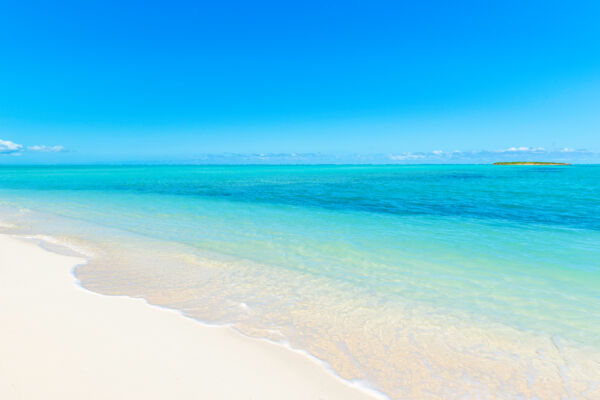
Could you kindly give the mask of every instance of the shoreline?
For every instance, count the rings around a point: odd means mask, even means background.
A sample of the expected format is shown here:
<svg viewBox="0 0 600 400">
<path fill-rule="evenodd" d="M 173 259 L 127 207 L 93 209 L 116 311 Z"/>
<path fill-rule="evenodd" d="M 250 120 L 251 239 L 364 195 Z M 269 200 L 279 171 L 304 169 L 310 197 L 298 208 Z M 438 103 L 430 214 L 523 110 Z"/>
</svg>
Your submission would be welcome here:
<svg viewBox="0 0 600 400">
<path fill-rule="evenodd" d="M 310 329 L 286 332 L 286 318 L 303 317 L 293 309 L 279 309 L 275 324 L 240 325 L 236 315 L 223 317 L 218 312 L 228 305 L 235 311 L 239 308 L 245 313 L 255 308 L 254 295 L 288 299 L 287 293 L 268 289 L 280 288 L 280 282 L 295 282 L 291 289 L 330 288 L 332 283 L 305 279 L 299 274 L 287 275 L 269 265 L 251 265 L 253 272 L 265 268 L 261 274 L 247 274 L 247 264 L 230 257 L 198 251 L 188 244 L 143 235 L 108 225 L 29 207 L 9 205 L 5 206 L 0 232 L 54 254 L 71 257 L 68 283 L 105 299 L 116 298 L 132 299 L 184 318 L 209 329 L 222 328 L 239 334 L 246 340 L 266 342 L 315 361 L 312 367 L 322 369 L 349 386 L 381 398 L 458 398 L 462 395 L 493 398 L 499 396 L 553 398 L 557 395 L 592 399 L 599 389 L 596 368 L 598 350 L 570 336 L 549 335 L 542 331 L 524 330 L 514 325 L 473 320 L 467 315 L 457 319 L 460 314 L 442 313 L 435 309 L 410 307 L 410 311 L 378 307 L 368 293 L 352 297 L 324 296 L 325 302 L 310 303 L 304 300 L 322 299 L 313 292 L 301 292 L 305 318 L 297 319 Z M 334 351 L 326 351 L 309 345 L 322 342 L 336 346 L 335 335 L 347 334 L 342 343 L 358 346 L 345 351 L 364 357 L 339 361 Z M 346 305 L 341 316 L 327 312 L 332 304 Z M 252 290 L 230 291 L 231 284 L 246 285 Z M 359 365 L 366 374 L 356 374 L 344 368 Z M 193 306 L 202 305 L 204 298 L 209 300 L 206 307 L 197 313 Z M 197 395 L 191 398 L 224 398 L 219 395 Z M 178 296 L 186 289 L 199 297 Z M 276 281 L 269 279 L 254 279 L 258 276 L 279 277 Z M 245 395 L 229 395 L 225 398 L 249 398 Z M 370 364 L 358 364 L 369 358 L 375 362 Z M 369 326 L 383 327 L 378 331 L 368 330 Z M 232 270 L 238 279 L 218 279 L 232 276 Z M 263 332 L 249 329 L 258 326 Z M 404 329 L 396 335 L 395 328 Z M 0 281 L 2 263 L 0 257 Z M 313 318 L 319 316 L 331 319 Z"/>
<path fill-rule="evenodd" d="M 0 334 L 0 397 L 22 399 L 43 398 L 135 398 L 162 399 L 168 397 L 183 399 L 211 398 L 308 399 L 373 399 L 386 397 L 359 384 L 343 380 L 326 367 L 323 362 L 300 351 L 270 341 L 250 338 L 228 327 L 211 326 L 184 316 L 180 312 L 152 305 L 141 299 L 124 296 L 108 296 L 92 292 L 80 286 L 73 273 L 75 267 L 86 262 L 84 258 L 57 254 L 25 239 L 0 233 L 0 290 L 4 301 L 0 302 L 0 322 L 4 328 Z"/>
</svg>

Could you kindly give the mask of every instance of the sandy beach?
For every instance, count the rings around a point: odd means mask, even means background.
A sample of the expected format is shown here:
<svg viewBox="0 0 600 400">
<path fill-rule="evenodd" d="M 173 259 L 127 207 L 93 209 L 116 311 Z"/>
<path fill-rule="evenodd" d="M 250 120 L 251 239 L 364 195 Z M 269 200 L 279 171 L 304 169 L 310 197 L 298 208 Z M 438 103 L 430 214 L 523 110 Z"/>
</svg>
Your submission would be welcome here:
<svg viewBox="0 0 600 400">
<path fill-rule="evenodd" d="M 375 397 L 337 378 L 317 361 L 279 345 L 246 337 L 229 328 L 205 326 L 176 312 L 151 306 L 140 299 L 99 295 L 80 288 L 72 274 L 73 267 L 85 260 L 48 252 L 32 242 L 0 234 L 0 398 L 7 399 L 312 399 L 366 399 Z"/>
</svg>

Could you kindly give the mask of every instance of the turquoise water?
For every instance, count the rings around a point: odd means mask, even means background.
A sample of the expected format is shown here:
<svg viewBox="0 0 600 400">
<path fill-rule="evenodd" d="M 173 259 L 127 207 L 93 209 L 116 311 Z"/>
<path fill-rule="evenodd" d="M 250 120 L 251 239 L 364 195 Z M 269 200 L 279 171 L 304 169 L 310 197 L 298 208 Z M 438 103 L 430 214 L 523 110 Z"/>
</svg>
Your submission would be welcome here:
<svg viewBox="0 0 600 400">
<path fill-rule="evenodd" d="M 457 398 L 465 394 L 482 398 L 524 398 L 595 397 L 599 391 L 600 309 L 600 166 L 543 167 L 529 166 L 176 166 L 37 166 L 29 167 L 0 167 L 0 220 L 9 232 L 47 234 L 90 252 L 91 262 L 76 271 L 84 286 L 103 293 L 144 297 L 153 303 L 173 307 L 203 321 L 230 324 L 247 334 L 287 343 L 323 359 L 343 378 L 361 381 L 394 398 Z"/>
</svg>

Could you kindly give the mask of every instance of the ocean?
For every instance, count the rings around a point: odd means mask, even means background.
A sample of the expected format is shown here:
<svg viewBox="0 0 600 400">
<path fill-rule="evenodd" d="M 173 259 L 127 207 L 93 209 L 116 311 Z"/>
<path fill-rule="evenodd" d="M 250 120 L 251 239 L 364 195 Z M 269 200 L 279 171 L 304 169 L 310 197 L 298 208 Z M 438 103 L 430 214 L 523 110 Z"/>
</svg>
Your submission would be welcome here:
<svg viewBox="0 0 600 400">
<path fill-rule="evenodd" d="M 83 286 L 95 292 L 144 298 L 150 303 L 177 310 L 204 323 L 230 326 L 247 335 L 278 342 L 319 358 L 341 378 L 360 383 L 393 399 L 476 398 L 600 398 L 600 165 L 549 166 L 433 165 L 198 166 L 190 165 L 116 166 L 0 166 L 0 231 L 34 238 L 53 250 L 83 253 L 90 261 L 74 271 Z"/>
</svg>

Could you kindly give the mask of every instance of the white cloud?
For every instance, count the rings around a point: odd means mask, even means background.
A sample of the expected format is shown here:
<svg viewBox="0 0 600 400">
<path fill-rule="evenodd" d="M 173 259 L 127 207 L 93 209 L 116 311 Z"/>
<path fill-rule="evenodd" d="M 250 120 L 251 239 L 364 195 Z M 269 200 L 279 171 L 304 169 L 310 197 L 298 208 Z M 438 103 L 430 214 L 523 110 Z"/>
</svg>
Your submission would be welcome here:
<svg viewBox="0 0 600 400">
<path fill-rule="evenodd" d="M 406 153 L 406 154 L 389 155 L 389 159 L 395 161 L 420 160 L 419 159 L 425 158 L 425 155 L 419 154 Z"/>
<path fill-rule="evenodd" d="M 39 145 L 35 145 L 33 146 L 28 146 L 27 149 L 28 151 L 39 152 L 61 152 L 66 151 L 64 147 L 59 145 L 53 146 Z"/>
<path fill-rule="evenodd" d="M 535 152 L 533 153 L 545 152 L 546 150 L 545 148 L 541 147 L 534 148 L 532 147 L 520 146 L 522 147 L 511 147 L 507 149 L 499 150 L 496 151 L 501 153 L 505 152 Z"/>
<path fill-rule="evenodd" d="M 21 145 L 8 140 L 4 140 L 0 139 L 0 154 L 15 154 L 20 152 L 23 148 L 23 146 Z"/>
<path fill-rule="evenodd" d="M 35 145 L 26 147 L 20 144 L 15 143 L 9 140 L 4 140 L 0 139 L 0 155 L 20 155 L 26 152 L 55 153 L 65 151 L 65 147 L 58 145 L 51 146 L 43 145 Z"/>
<path fill-rule="evenodd" d="M 547 149 L 543 147 L 535 147 L 516 146 L 503 149 L 491 150 L 449 151 L 435 150 L 428 152 L 423 152 L 392 154 L 386 157 L 393 163 L 437 163 L 441 162 L 448 163 L 491 163 L 499 161 L 548 161 L 586 163 L 596 163 L 600 162 L 600 153 L 586 150 L 579 150 L 566 147 L 557 149 Z M 372 162 L 385 162 L 384 160 L 375 156 Z"/>
</svg>

